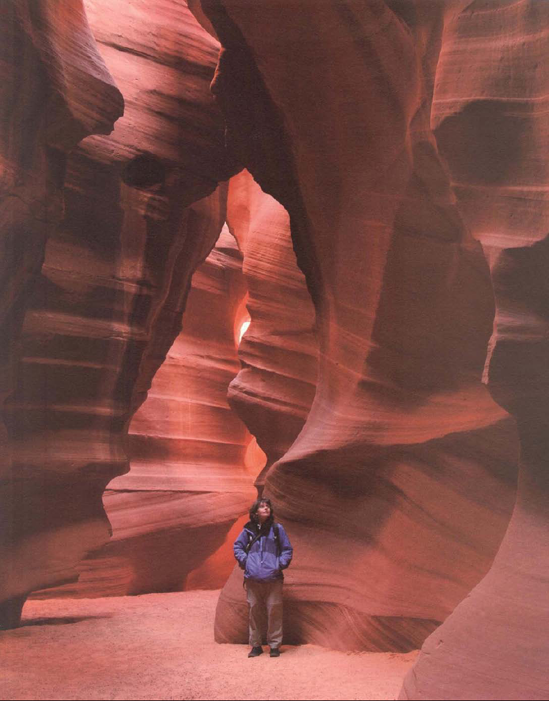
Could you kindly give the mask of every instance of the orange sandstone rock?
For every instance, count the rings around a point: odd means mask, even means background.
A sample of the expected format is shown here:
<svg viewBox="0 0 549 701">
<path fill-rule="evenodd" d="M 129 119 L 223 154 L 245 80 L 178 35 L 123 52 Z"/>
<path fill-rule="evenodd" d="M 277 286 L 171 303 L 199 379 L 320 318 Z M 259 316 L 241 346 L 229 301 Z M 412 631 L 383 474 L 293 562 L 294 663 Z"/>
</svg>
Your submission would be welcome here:
<svg viewBox="0 0 549 701">
<path fill-rule="evenodd" d="M 315 322 L 314 309 L 303 274 L 297 266 L 291 238 L 288 214 L 278 202 L 263 192 L 248 172 L 244 171 L 230 180 L 228 200 L 228 224 L 238 240 L 243 254 L 243 271 L 248 291 L 247 307 L 252 321 L 239 347 L 242 368 L 230 385 L 229 398 L 231 405 L 248 426 L 267 456 L 266 465 L 256 484 L 261 489 L 270 466 L 285 454 L 297 437 L 305 422 L 315 394 L 318 368 L 318 344 L 314 330 Z"/>
<path fill-rule="evenodd" d="M 13 442 L 19 440 L 21 429 L 13 419 L 11 409 L 20 374 L 21 348 L 20 344 L 21 330 L 44 258 L 46 241 L 56 229 L 63 215 L 64 199 L 63 188 L 67 155 L 81 139 L 91 134 L 109 134 L 123 110 L 123 99 L 97 49 L 80 0 L 3 2 L 0 17 L 2 80 L 0 91 L 0 164 L 2 169 L 0 203 L 0 274 L 3 282 L 0 300 L 0 398 L 3 408 L 3 421 L 0 427 L 1 456 L 0 461 L 0 628 L 17 622 L 26 593 L 43 582 L 36 559 L 45 555 L 45 532 L 55 527 L 57 516 L 66 511 L 53 479 L 42 490 L 32 474 L 20 466 Z M 107 536 L 105 525 L 96 521 L 88 525 L 87 538 L 90 543 Z M 66 547 L 74 560 L 82 556 L 82 548 L 73 542 Z M 92 511 L 100 495 L 97 490 L 89 495 L 88 502 Z M 58 569 L 58 563 L 49 562 L 48 567 Z M 65 526 L 71 529 L 70 518 Z"/>
<path fill-rule="evenodd" d="M 401 699 L 500 699 L 546 699 L 549 694 L 549 676 L 546 662 L 549 645 L 549 563 L 547 494 L 549 490 L 548 357 L 548 320 L 549 298 L 547 292 L 548 247 L 547 160 L 543 155 L 549 147 L 549 131 L 546 107 L 549 82 L 548 5 L 524 0 L 518 2 L 474 2 L 448 27 L 437 72 L 433 116 L 438 143 L 449 164 L 459 206 L 473 235 L 481 241 L 490 263 L 496 301 L 496 317 L 486 365 L 486 381 L 493 396 L 517 421 L 520 439 L 520 470 L 517 499 L 511 522 L 489 573 L 424 645 L 417 662 L 405 680 Z M 473 50 L 475 54 L 475 65 L 466 70 Z"/>
<path fill-rule="evenodd" d="M 21 350 L 22 360 L 6 415 L 13 466 L 7 494 L 14 507 L 8 539 L 12 555 L 1 593 L 2 600 L 77 578 L 75 567 L 85 552 L 104 544 L 110 529 L 100 498 L 108 481 L 127 470 L 126 434 L 131 417 L 145 398 L 154 375 L 179 332 L 191 275 L 214 246 L 225 220 L 226 191 L 217 185 L 235 170 L 226 157 L 221 119 L 208 92 L 218 52 L 217 43 L 202 29 L 184 6 L 177 2 L 111 3 L 89 0 L 84 4 L 102 59 L 97 51 L 80 2 L 41 3 L 13 24 L 16 40 L 7 43 L 21 50 L 14 58 L 14 84 L 29 75 L 51 76 L 52 104 L 60 109 L 49 117 L 47 99 L 31 93 L 32 106 L 29 124 L 41 134 L 34 153 L 30 148 L 23 152 L 38 159 L 46 147 L 67 147 L 91 132 L 109 132 L 120 113 L 121 98 L 107 71 L 111 71 L 127 105 L 111 136 L 89 137 L 67 160 L 64 187 L 65 211 L 50 228 L 44 264 L 26 303 Z M 47 170 L 48 178 L 61 177 L 57 156 Z M 35 176 L 40 160 L 29 160 L 27 167 Z M 33 272 L 40 270 L 40 252 L 35 260 Z M 25 262 L 22 279 L 30 268 Z"/>
<path fill-rule="evenodd" d="M 495 404 L 480 381 L 493 321 L 493 297 L 490 277 L 481 246 L 470 235 L 457 208 L 447 169 L 430 127 L 433 73 L 446 23 L 464 4 L 448 4 L 446 13 L 433 12 L 433 23 L 421 13 L 406 20 L 382 2 L 302 3 L 266 2 L 254 7 L 240 0 L 202 0 L 202 6 L 223 46 L 213 90 L 227 120 L 230 143 L 262 188 L 281 202 L 288 212 L 296 255 L 315 305 L 319 348 L 319 372 L 315 397 L 303 428 L 290 448 L 268 471 L 265 485 L 291 535 L 297 557 L 287 576 L 288 640 L 310 640 L 345 649 L 408 649 L 418 645 L 484 575 L 502 538 L 514 497 L 516 436 L 505 412 Z M 245 638 L 245 607 L 237 569 L 220 597 L 216 621 L 217 640 L 240 641 Z"/>
</svg>

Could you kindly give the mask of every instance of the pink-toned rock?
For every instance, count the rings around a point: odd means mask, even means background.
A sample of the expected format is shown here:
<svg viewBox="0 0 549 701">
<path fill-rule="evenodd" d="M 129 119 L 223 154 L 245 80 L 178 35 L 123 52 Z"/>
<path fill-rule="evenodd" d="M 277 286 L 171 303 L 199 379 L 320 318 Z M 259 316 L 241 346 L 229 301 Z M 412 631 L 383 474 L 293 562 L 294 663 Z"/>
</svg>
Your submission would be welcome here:
<svg viewBox="0 0 549 701">
<path fill-rule="evenodd" d="M 10 495 L 15 508 L 9 537 L 13 556 L 7 578 L 3 578 L 2 598 L 25 595 L 32 590 L 74 580 L 79 559 L 108 540 L 108 524 L 100 497 L 108 481 L 127 470 L 126 435 L 130 418 L 145 398 L 152 379 L 179 332 L 191 275 L 213 248 L 225 220 L 226 188 L 217 185 L 234 171 L 226 157 L 222 122 L 208 90 L 218 53 L 217 43 L 201 28 L 183 4 L 171 1 L 112 3 L 88 0 L 85 5 L 92 31 L 104 61 L 91 52 L 91 34 L 75 28 L 72 6 L 80 9 L 77 19 L 85 18 L 79 3 L 47 3 L 49 23 L 35 41 L 48 40 L 53 48 L 45 52 L 56 69 L 65 65 L 55 58 L 72 49 L 68 68 L 54 85 L 74 116 L 83 113 L 91 126 L 99 79 L 99 66 L 108 77 L 107 66 L 125 98 L 126 110 L 111 136 L 91 136 L 68 158 L 64 192 L 65 210 L 62 222 L 51 233 L 42 270 L 27 305 L 21 348 L 23 362 L 16 378 L 16 388 L 6 415 L 10 433 L 14 480 L 10 484 Z M 109 105 L 100 116 L 95 132 L 109 131 L 107 116 L 112 119 L 120 114 L 120 93 L 104 79 Z M 46 120 L 47 124 L 68 139 L 72 126 Z M 37 67 L 21 65 L 22 80 Z M 97 82 L 85 82 L 87 70 Z M 92 129 L 78 131 L 76 141 Z"/>
<path fill-rule="evenodd" d="M 320 354 L 317 393 L 302 431 L 287 452 L 270 468 L 264 487 L 288 528 L 297 553 L 287 577 L 288 640 L 312 640 L 343 649 L 409 649 L 419 644 L 486 573 L 505 530 L 514 498 L 517 443 L 511 423 L 480 382 L 492 326 L 493 298 L 489 272 L 480 245 L 469 235 L 456 206 L 447 171 L 429 125 L 433 74 L 445 20 L 465 4 L 450 4 L 429 16 L 412 14 L 410 27 L 383 2 L 299 3 L 265 2 L 256 7 L 240 0 L 202 0 L 202 7 L 223 46 L 213 90 L 227 118 L 229 142 L 264 190 L 278 199 L 288 211 L 296 255 L 316 308 Z M 245 605 L 237 569 L 221 595 L 216 620 L 218 641 L 245 639 Z"/>
<path fill-rule="evenodd" d="M 80 0 L 24 0 L 2 3 L 0 18 L 2 80 L 0 90 L 0 163 L 2 172 L 0 202 L 0 275 L 4 283 L 0 295 L 0 402 L 11 401 L 16 386 L 21 356 L 20 339 L 21 328 L 43 260 L 46 240 L 55 230 L 63 214 L 63 184 L 67 154 L 82 138 L 94 133 L 109 133 L 123 109 L 122 97 L 98 52 Z M 31 474 L 21 469 L 10 443 L 19 434 L 8 410 L 0 427 L 1 456 L 0 461 L 0 627 L 17 622 L 25 594 L 38 583 L 35 558 L 43 544 L 36 535 L 37 520 L 42 518 L 43 504 L 52 494 L 37 495 Z M 53 500 L 48 508 L 59 511 L 64 508 Z M 98 535 L 89 532 L 91 540 Z"/>
<path fill-rule="evenodd" d="M 146 400 L 134 416 L 129 431 L 130 472 L 111 481 L 104 495 L 104 504 L 113 531 L 112 540 L 82 563 L 79 582 L 41 593 L 39 597 L 64 596 L 92 597 L 181 590 L 188 587 L 186 579 L 192 573 L 192 588 L 215 588 L 223 585 L 233 568 L 232 552 L 226 548 L 206 566 L 205 561 L 221 547 L 232 525 L 255 498 L 254 477 L 263 464 L 246 466 L 245 456 L 252 437 L 227 404 L 227 387 L 238 371 L 237 342 L 233 320 L 246 291 L 241 270 L 241 255 L 233 238 L 227 231 L 222 233 L 216 247 L 194 275 L 185 310 L 183 327 L 156 375 Z"/>
<path fill-rule="evenodd" d="M 545 154 L 549 147 L 549 129 L 546 108 L 549 85 L 549 7 L 544 3 L 521 0 L 514 2 L 475 2 L 448 28 L 438 70 L 433 114 L 438 142 L 450 166 L 459 205 L 473 234 L 482 242 L 491 266 L 497 307 L 495 327 L 488 354 L 486 378 L 494 398 L 516 418 L 521 442 L 521 460 L 517 501 L 511 522 L 490 572 L 426 642 L 416 664 L 405 680 L 401 699 L 546 699 L 549 695 L 549 676 L 546 663 L 549 646 L 549 551 L 548 538 L 549 448 L 548 319 L 549 299 L 547 287 L 549 211 L 547 193 L 549 171 Z M 471 70 L 470 57 L 474 49 L 476 62 Z"/>
<path fill-rule="evenodd" d="M 8 543 L 2 624 L 13 623 L 26 592 L 74 578 L 82 554 L 105 541 L 108 528 L 100 498 L 107 481 L 118 475 L 106 497 L 114 528 L 113 542 L 87 562 L 80 592 L 120 593 L 217 585 L 230 567 L 230 547 L 251 491 L 254 443 L 227 410 L 223 389 L 235 371 L 235 335 L 249 305 L 252 323 L 241 347 L 242 370 L 230 388 L 231 402 L 267 454 L 267 469 L 259 479 L 289 531 L 297 554 L 287 577 L 286 638 L 344 649 L 411 649 L 461 604 L 428 640 L 402 692 L 403 698 L 547 698 L 548 559 L 547 262 L 546 182 L 547 5 L 533 0 L 343 0 L 336 2 L 262 0 L 191 0 L 199 22 L 176 0 L 116 4 L 87 0 L 86 8 L 108 70 L 96 52 L 79 3 L 7 4 L 7 103 L 7 154 L 6 261 L 17 271 L 0 307 L 11 339 L 3 367 L 10 460 L 6 473 Z M 200 313 L 187 308 L 191 334 L 178 336 L 192 273 L 210 252 L 226 219 L 240 244 L 249 292 L 247 302 L 227 239 L 208 264 L 207 289 L 224 269 L 227 295 L 211 316 L 212 329 L 196 328 Z M 218 641 L 245 641 L 246 609 L 239 570 L 234 570 L 221 596 L 215 621 Z M 91 137 L 65 162 L 65 154 L 86 134 L 108 132 L 122 105 L 109 70 L 125 97 L 127 109 L 111 137 Z M 514 500 L 517 442 L 512 415 L 522 440 L 520 491 L 511 523 L 491 570 Z M 222 346 L 222 369 L 195 348 L 198 341 L 206 349 Z M 208 90 L 218 51 L 223 45 L 212 89 L 224 114 L 224 125 Z M 195 419 L 182 432 L 178 413 L 186 401 Z M 185 392 L 169 397 L 177 373 L 185 376 Z M 176 344 L 145 405 L 148 389 L 177 337 Z M 245 173 L 220 185 L 245 165 L 263 191 Z M 128 465 L 129 442 L 135 469 L 120 478 Z M 139 407 L 130 442 L 127 426 Z M 200 406 L 203 375 L 210 382 Z M 65 216 L 60 202 L 65 181 Z"/>
<path fill-rule="evenodd" d="M 315 318 L 313 305 L 302 273 L 297 266 L 291 238 L 288 214 L 278 202 L 263 192 L 248 172 L 244 171 L 230 181 L 227 218 L 229 226 L 235 235 L 243 252 L 243 270 L 248 290 L 247 308 L 252 321 L 238 348 L 242 369 L 230 385 L 229 398 L 231 405 L 248 426 L 267 456 L 266 465 L 256 484 L 262 488 L 265 474 L 272 464 L 286 453 L 302 429 L 314 398 L 318 368 L 318 345 L 314 332 Z"/>
</svg>

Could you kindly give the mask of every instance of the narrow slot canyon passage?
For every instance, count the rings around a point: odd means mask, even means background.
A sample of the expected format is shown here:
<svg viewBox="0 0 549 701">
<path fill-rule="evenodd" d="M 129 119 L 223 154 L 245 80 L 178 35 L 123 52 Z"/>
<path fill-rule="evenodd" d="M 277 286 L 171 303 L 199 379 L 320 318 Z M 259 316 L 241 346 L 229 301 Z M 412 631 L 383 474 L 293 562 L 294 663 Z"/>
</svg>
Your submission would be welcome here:
<svg viewBox="0 0 549 701">
<path fill-rule="evenodd" d="M 78 582 L 34 593 L 33 598 L 122 596 L 193 589 L 218 589 L 225 583 L 233 567 L 232 549 L 228 544 L 256 494 L 253 482 L 265 463 L 265 456 L 246 428 L 227 403 L 227 388 L 239 370 L 237 353 L 242 324 L 250 322 L 246 307 L 247 292 L 242 270 L 242 256 L 232 235 L 224 228 L 211 253 L 193 275 L 181 329 L 154 378 L 146 399 L 132 419 L 128 432 L 129 471 L 108 484 L 103 497 L 104 507 L 112 529 L 112 536 L 106 545 L 90 554 L 80 565 Z"/>
<path fill-rule="evenodd" d="M 539 0 L 109 0 L 7 0 L 0 14 L 0 278 L 0 697 L 7 699 L 371 699 L 441 700 L 549 699 L 549 411 L 549 196 L 549 3 Z M 295 551 L 285 577 L 281 659 L 248 659 L 249 613 L 242 572 L 232 552 L 257 494 L 268 498 Z"/>
</svg>

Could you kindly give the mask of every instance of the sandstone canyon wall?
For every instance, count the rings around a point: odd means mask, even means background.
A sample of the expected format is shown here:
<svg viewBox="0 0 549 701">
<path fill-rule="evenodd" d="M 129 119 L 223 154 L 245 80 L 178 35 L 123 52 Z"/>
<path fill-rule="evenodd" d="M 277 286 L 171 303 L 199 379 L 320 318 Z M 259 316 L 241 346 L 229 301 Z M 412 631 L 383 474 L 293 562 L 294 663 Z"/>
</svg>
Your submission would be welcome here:
<svg viewBox="0 0 549 701">
<path fill-rule="evenodd" d="M 6 388 L 9 397 L 4 412 L 11 463 L 4 472 L 3 488 L 12 511 L 7 512 L 7 553 L 3 563 L 2 595 L 8 618 L 17 619 L 17 608 L 31 590 L 76 579 L 76 566 L 84 554 L 108 540 L 109 528 L 101 500 L 107 482 L 128 469 L 126 432 L 132 415 L 143 401 L 155 373 L 178 334 L 192 274 L 214 246 L 225 220 L 226 187 L 217 188 L 232 172 L 225 155 L 222 121 L 212 102 L 209 87 L 217 57 L 217 45 L 180 3 L 106 3 L 89 0 L 85 6 L 93 37 L 80 2 L 11 3 L 2 23 L 10 33 L 4 45 L 14 71 L 6 92 L 23 82 L 27 90 L 7 97 L 8 111 L 5 139 L 9 179 L 5 207 L 7 261 L 17 271 L 7 292 L 6 321 L 11 342 Z M 65 159 L 62 155 L 90 133 L 108 132 L 121 113 L 122 99 L 111 74 L 124 95 L 125 112 L 110 136 L 89 137 Z M 64 210 L 59 206 L 63 186 Z"/>
<path fill-rule="evenodd" d="M 1 51 L 3 76 L 0 100 L 1 120 L 1 156 L 2 178 L 0 227 L 2 292 L 1 315 L 1 403 L 11 399 L 16 388 L 21 359 L 20 340 L 21 330 L 35 282 L 44 260 L 46 240 L 56 229 L 63 215 L 63 184 L 67 155 L 81 139 L 91 134 L 108 134 L 123 110 L 123 99 L 95 46 L 81 1 L 3 2 L 1 20 Z M 48 580 L 37 572 L 42 564 L 51 570 L 47 545 L 57 536 L 45 533 L 39 520 L 42 502 L 55 512 L 63 502 L 55 474 L 51 474 L 47 488 L 42 481 L 43 472 L 18 463 L 16 441 L 26 439 L 15 426 L 9 410 L 3 413 L 1 427 L 1 501 L 0 510 L 1 566 L 0 625 L 10 625 L 18 620 L 25 594 Z M 105 526 L 97 522 L 89 526 L 87 536 L 90 543 L 106 537 Z M 79 559 L 84 551 L 72 542 L 73 557 Z"/>
<path fill-rule="evenodd" d="M 426 642 L 415 667 L 406 679 L 401 698 L 420 699 L 545 699 L 549 697 L 549 675 L 547 671 L 549 616 L 549 514 L 547 509 L 549 484 L 548 367 L 548 322 L 549 299 L 547 294 L 549 210 L 547 204 L 549 129 L 547 98 L 549 87 L 549 8 L 546 3 L 524 1 L 514 2 L 476 2 L 448 26 L 439 63 L 432 119 L 440 147 L 450 166 L 458 203 L 474 236 L 483 243 L 491 266 L 497 307 L 495 329 L 488 354 L 486 380 L 495 399 L 515 417 L 520 435 L 521 453 L 517 501 L 509 527 L 490 572 L 436 632 Z M 472 50 L 476 55 L 474 70 L 467 71 L 467 80 L 456 80 L 457 73 L 464 70 Z"/>
<path fill-rule="evenodd" d="M 203 0 L 202 7 L 223 46 L 213 91 L 226 116 L 229 141 L 263 189 L 280 201 L 288 212 L 293 245 L 316 309 L 319 364 L 316 394 L 299 437 L 266 473 L 265 490 L 274 500 L 296 546 L 296 561 L 287 574 L 287 639 L 312 641 L 344 649 L 412 649 L 439 624 L 487 571 L 507 525 L 515 490 L 516 440 L 512 423 L 480 382 L 492 327 L 493 297 L 489 273 L 480 244 L 471 237 L 457 207 L 446 167 L 431 130 L 431 96 L 445 18 L 432 4 L 427 13 L 412 14 L 410 27 L 383 2 L 305 3 L 266 2 L 259 8 L 237 0 Z M 236 569 L 221 595 L 215 624 L 218 641 L 245 641 L 246 608 L 240 584 L 241 574 Z M 242 373 L 233 385 L 239 392 L 240 412 L 261 443 L 261 423 L 269 412 L 253 378 Z M 287 376 L 299 366 L 285 357 Z M 262 235 L 260 223 L 251 226 L 255 236 Z M 248 218 L 262 217 L 252 206 Z M 455 15 L 462 7 L 458 3 L 449 6 Z"/>
<path fill-rule="evenodd" d="M 6 288 L 4 310 L 10 341 L 5 357 L 6 443 L 12 463 L 4 470 L 12 564 L 4 597 L 7 621 L 31 590 L 75 579 L 78 559 L 104 542 L 108 531 L 100 495 L 114 476 L 104 499 L 114 528 L 112 542 L 84 562 L 82 581 L 55 594 L 131 593 L 219 585 L 231 565 L 227 552 L 262 462 L 248 460 L 256 440 L 267 456 L 256 486 L 272 497 L 295 546 L 296 558 L 287 575 L 287 642 L 315 642 L 340 649 L 407 650 L 419 646 L 434 629 L 401 693 L 408 698 L 547 698 L 547 447 L 546 168 L 547 4 L 533 0 L 262 0 L 191 0 L 195 21 L 182 1 L 116 3 L 86 0 L 85 7 L 101 59 L 79 4 L 41 2 L 44 14 L 27 13 L 10 3 L 8 46 L 21 47 L 7 61 L 15 77 L 30 75 L 56 99 L 46 100 L 31 82 L 6 118 L 6 251 L 21 271 Z M 246 641 L 246 608 L 239 569 L 235 569 L 222 591 L 215 620 L 218 641 Z M 229 387 L 229 401 L 255 438 L 227 410 L 225 387 L 237 372 L 235 332 L 248 306 L 252 323 L 238 350 L 242 368 Z M 224 235 L 190 288 L 192 273 L 211 251 L 226 221 L 240 249 Z M 36 145 L 29 156 L 18 131 L 19 110 Z M 519 425 L 521 469 L 517 506 L 504 539 L 515 497 Z M 73 32 L 84 37 L 88 52 L 71 56 Z M 108 132 L 122 110 L 116 81 L 127 105 L 111 136 L 84 136 Z M 71 69 L 59 79 L 66 51 Z"/>
<path fill-rule="evenodd" d="M 516 446 L 513 425 L 479 383 L 491 324 L 491 292 L 482 252 L 471 236 L 484 244 L 498 307 L 484 375 L 493 398 L 517 420 L 522 447 L 518 500 L 507 533 L 489 574 L 427 643 L 403 690 L 403 698 L 547 698 L 547 550 L 546 293 L 546 164 L 540 154 L 546 150 L 547 4 L 534 2 L 342 3 L 318 7 L 265 3 L 256 13 L 239 0 L 202 0 L 202 6 L 224 47 L 214 89 L 228 121 L 231 135 L 257 181 L 288 208 L 296 250 L 317 310 L 320 346 L 320 373 L 315 401 L 296 443 L 268 472 L 265 489 L 278 500 L 303 558 L 288 574 L 291 634 L 349 646 L 353 627 L 362 646 L 404 646 L 420 639 L 432 617 L 442 619 L 486 570 L 504 530 L 513 499 Z M 236 587 L 229 582 L 218 607 L 218 639 L 237 639 Z M 239 103 L 236 85 L 247 74 L 247 98 Z M 347 624 L 339 624 L 333 602 L 347 610 Z M 346 594 L 356 573 L 355 598 Z M 270 130 L 255 123 L 269 116 Z M 478 68 L 470 66 L 472 54 L 479 56 Z M 480 544 L 479 533 L 493 535 Z"/>
<path fill-rule="evenodd" d="M 243 270 L 248 292 L 247 306 L 250 316 L 250 326 L 239 347 L 239 354 L 242 368 L 229 387 L 229 400 L 255 437 L 267 456 L 265 467 L 255 483 L 261 491 L 269 467 L 284 455 L 298 436 L 305 422 L 314 398 L 318 369 L 318 344 L 315 332 L 315 313 L 303 274 L 297 265 L 291 239 L 288 213 L 276 200 L 263 192 L 246 170 L 231 179 L 229 187 L 227 221 L 243 253 Z"/>
<path fill-rule="evenodd" d="M 223 232 L 212 252 L 195 273 L 186 303 L 183 327 L 154 378 L 146 399 L 130 423 L 127 449 L 131 467 L 129 472 L 111 481 L 104 494 L 104 506 L 113 531 L 110 543 L 94 552 L 80 565 L 78 582 L 39 592 L 34 597 L 70 596 L 91 597 L 181 590 L 187 588 L 222 587 L 232 569 L 233 561 L 231 548 L 221 547 L 235 521 L 254 499 L 253 479 L 265 460 L 245 460 L 252 437 L 227 403 L 227 387 L 238 371 L 237 351 L 238 329 L 233 322 L 245 296 L 241 256 L 234 239 L 228 232 Z M 217 556 L 206 562 L 219 549 Z"/>
</svg>

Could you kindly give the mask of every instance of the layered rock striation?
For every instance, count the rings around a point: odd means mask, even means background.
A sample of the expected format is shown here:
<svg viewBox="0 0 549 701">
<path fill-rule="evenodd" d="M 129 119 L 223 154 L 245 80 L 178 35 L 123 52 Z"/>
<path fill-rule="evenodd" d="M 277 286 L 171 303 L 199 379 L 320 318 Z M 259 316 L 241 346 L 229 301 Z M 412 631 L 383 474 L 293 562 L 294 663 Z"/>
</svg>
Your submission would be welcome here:
<svg viewBox="0 0 549 701">
<path fill-rule="evenodd" d="M 2 149 L 6 185 L 0 218 L 5 265 L 14 271 L 2 294 L 2 353 L 4 543 L 1 625 L 12 625 L 28 592 L 75 579 L 81 556 L 106 542 L 109 528 L 101 500 L 103 489 L 114 532 L 112 542 L 85 562 L 81 584 L 56 594 L 136 593 L 219 585 L 230 569 L 230 547 L 262 462 L 252 458 L 257 442 L 267 458 L 255 485 L 272 498 L 295 546 L 296 558 L 287 576 L 286 640 L 314 642 L 341 649 L 409 650 L 434 630 L 403 688 L 402 698 L 546 698 L 547 598 L 547 293 L 546 126 L 548 8 L 537 0 L 302 0 L 191 0 L 198 22 L 177 0 L 58 2 L 5 3 L 3 54 L 6 71 Z M 216 638 L 226 643 L 246 640 L 246 608 L 239 570 L 234 570 L 221 595 L 216 616 Z M 236 346 L 247 306 L 252 322 L 240 346 L 241 369 L 229 388 L 230 404 L 255 436 L 251 438 L 225 403 L 226 386 L 237 372 Z M 226 222 L 238 242 L 240 254 L 226 232 L 191 286 L 191 277 L 210 252 Z M 518 439 L 522 442 L 518 501 L 504 538 L 515 497 Z"/>
<path fill-rule="evenodd" d="M 273 198 L 264 192 L 246 170 L 231 179 L 229 186 L 227 222 L 238 241 L 243 255 L 243 272 L 248 292 L 246 306 L 250 316 L 250 325 L 239 346 L 239 356 L 242 368 L 229 387 L 229 402 L 253 434 L 267 458 L 265 467 L 255 484 L 261 490 L 269 467 L 284 455 L 298 436 L 306 420 L 315 395 L 318 367 L 318 344 L 315 332 L 315 313 L 302 271 L 297 266 L 291 239 L 289 219 L 286 210 Z"/>
<path fill-rule="evenodd" d="M 63 216 L 65 171 L 68 153 L 85 137 L 91 134 L 109 134 L 123 110 L 123 98 L 97 49 L 81 1 L 43 0 L 16 2 L 9 0 L 2 5 L 0 22 L 2 67 L 0 147 L 1 168 L 0 251 L 2 286 L 0 312 L 0 402 L 2 406 L 0 476 L 0 559 L 1 565 L 0 626 L 16 624 L 27 592 L 44 582 L 36 561 L 48 540 L 44 502 L 52 516 L 63 509 L 59 492 L 55 493 L 54 478 L 42 493 L 41 479 L 36 484 L 33 472 L 20 464 L 16 445 L 25 429 L 17 426 L 10 408 L 5 409 L 5 402 L 11 403 L 18 384 L 21 356 L 21 331 L 44 259 L 46 241 L 56 229 Z M 90 541 L 107 535 L 102 525 L 91 529 Z M 80 557 L 82 550 L 73 548 L 73 556 Z"/>
<path fill-rule="evenodd" d="M 549 677 L 546 664 L 549 622 L 549 566 L 547 493 L 549 489 L 548 363 L 547 231 L 549 225 L 547 191 L 549 172 L 544 154 L 549 146 L 547 99 L 549 84 L 549 47 L 546 27 L 549 20 L 547 4 L 523 0 L 518 2 L 475 2 L 447 28 L 438 69 L 433 114 L 438 143 L 449 164 L 458 204 L 474 236 L 483 243 L 491 268 L 496 301 L 496 318 L 486 366 L 486 381 L 493 396 L 517 421 L 521 447 L 517 502 L 504 541 L 487 576 L 456 609 L 445 623 L 426 642 L 416 664 L 405 680 L 401 699 L 474 699 L 546 699 L 549 694 Z M 468 71 L 463 81 L 456 80 L 474 49 L 475 69 Z"/>
<path fill-rule="evenodd" d="M 431 96 L 445 25 L 467 3 L 421 4 L 372 2 L 304 3 L 265 2 L 259 8 L 238 0 L 202 0 L 201 7 L 223 45 L 213 90 L 227 120 L 229 141 L 259 184 L 288 210 L 294 249 L 315 306 L 319 349 L 318 380 L 314 400 L 298 438 L 266 474 L 265 492 L 274 499 L 299 554 L 287 578 L 288 639 L 313 641 L 344 649 L 412 649 L 424 639 L 486 573 L 505 530 L 514 499 L 517 439 L 508 416 L 492 399 L 481 380 L 494 311 L 490 274 L 480 244 L 472 238 L 456 205 L 447 169 L 431 129 Z M 220 641 L 244 641 L 246 611 L 236 570 L 220 598 L 215 633 Z"/>
<path fill-rule="evenodd" d="M 13 464 L 4 481 L 13 510 L 8 516 L 11 559 L 1 558 L 9 573 L 2 581 L 2 600 L 22 598 L 32 590 L 76 579 L 75 566 L 86 552 L 105 543 L 110 529 L 100 497 L 110 479 L 128 470 L 126 434 L 131 417 L 144 400 L 153 377 L 178 334 L 192 274 L 214 246 L 226 217 L 226 189 L 217 185 L 235 170 L 226 157 L 222 122 L 208 91 L 218 53 L 217 45 L 179 2 L 115 3 L 88 1 L 85 5 L 92 38 L 81 3 L 40 3 L 41 8 L 9 8 L 7 25 L 14 37 L 4 45 L 14 47 L 12 90 L 27 71 L 38 81 L 46 79 L 46 96 L 30 89 L 14 102 L 13 120 L 28 113 L 29 132 L 18 141 L 5 137 L 15 150 L 18 143 L 29 173 L 27 196 L 21 190 L 10 198 L 34 225 L 26 239 L 44 244 L 46 229 L 39 207 L 35 219 L 20 202 L 50 202 L 51 182 L 59 189 L 64 184 L 64 211 L 58 210 L 55 222 L 46 215 L 49 238 L 40 274 L 41 252 L 26 260 L 19 247 L 13 214 L 9 220 L 8 246 L 22 272 L 13 278 L 22 291 L 30 272 L 34 275 L 34 288 L 26 294 L 25 304 L 14 295 L 19 322 L 24 321 L 18 371 L 10 371 L 14 389 L 5 413 Z M 60 181 L 63 158 L 46 159 L 58 135 L 64 149 L 92 132 L 108 132 L 121 111 L 121 97 L 109 75 L 113 76 L 125 99 L 125 112 L 110 136 L 91 136 L 67 158 L 65 179 Z M 33 189 L 38 176 L 43 189 Z M 28 55 L 31 66 L 20 61 Z"/>
<path fill-rule="evenodd" d="M 246 463 L 246 453 L 252 437 L 227 403 L 227 387 L 238 371 L 237 342 L 233 320 L 244 298 L 246 290 L 241 270 L 241 255 L 233 238 L 226 230 L 207 259 L 195 272 L 186 304 L 183 327 L 154 378 L 146 400 L 132 418 L 128 439 L 129 472 L 114 479 L 107 487 L 103 500 L 113 532 L 110 542 L 87 558 L 79 567 L 79 582 L 38 593 L 40 597 L 63 596 L 90 597 L 147 593 L 158 591 L 180 591 L 186 588 L 214 588 L 223 586 L 232 568 L 232 552 L 222 545 L 236 519 L 243 514 L 254 497 L 253 480 L 262 464 Z"/>
</svg>

